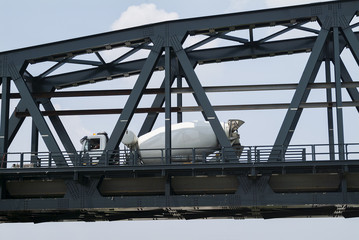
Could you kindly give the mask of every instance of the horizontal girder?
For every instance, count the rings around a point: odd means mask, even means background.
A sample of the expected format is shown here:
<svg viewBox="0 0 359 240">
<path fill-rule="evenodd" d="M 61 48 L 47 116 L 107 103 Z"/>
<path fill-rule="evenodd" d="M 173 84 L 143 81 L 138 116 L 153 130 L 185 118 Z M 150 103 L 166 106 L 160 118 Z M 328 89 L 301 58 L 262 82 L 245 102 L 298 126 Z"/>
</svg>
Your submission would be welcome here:
<svg viewBox="0 0 359 240">
<path fill-rule="evenodd" d="M 40 112 L 45 116 L 67 116 L 88 115 L 121 114 L 124 110 L 119 108 L 117 109 L 97 109 L 75 110 L 64 110 L 44 111 Z M 257 104 L 235 105 L 222 105 L 218 106 L 214 105 L 213 108 L 216 111 L 229 111 L 252 110 L 264 110 L 283 109 L 287 109 L 291 105 L 288 103 L 274 103 L 272 104 Z M 299 109 L 310 108 L 319 108 L 336 107 L 336 103 L 316 102 L 312 102 L 310 103 L 303 103 L 299 105 Z M 202 107 L 196 106 L 185 106 L 183 107 L 171 107 L 171 112 L 197 112 L 202 111 Z M 135 113 L 161 113 L 165 112 L 165 108 L 136 108 Z M 355 102 L 343 102 L 341 107 L 359 107 L 359 102 L 357 101 Z M 24 112 L 16 111 L 15 116 L 19 117 L 23 117 L 30 116 L 29 112 Z"/>
<path fill-rule="evenodd" d="M 32 94 L 34 98 L 51 98 L 74 97 L 83 97 L 106 96 L 114 96 L 129 95 L 133 89 L 120 89 L 118 90 L 99 90 L 77 91 L 62 91 L 43 93 L 36 93 Z M 298 86 L 298 84 L 266 84 L 264 85 L 239 85 L 208 87 L 203 87 L 207 93 L 226 92 L 258 91 L 285 90 L 295 90 Z M 335 88 L 334 83 L 314 83 L 308 85 L 308 89 L 326 89 Z M 172 88 L 170 93 L 175 94 L 194 93 L 193 89 L 189 88 Z M 144 90 L 143 94 L 147 95 L 156 94 L 161 94 L 165 93 L 164 89 L 149 88 Z M 359 88 L 359 82 L 346 82 L 341 85 L 342 88 Z M 21 98 L 20 93 L 11 93 L 10 98 L 16 99 Z"/>
</svg>

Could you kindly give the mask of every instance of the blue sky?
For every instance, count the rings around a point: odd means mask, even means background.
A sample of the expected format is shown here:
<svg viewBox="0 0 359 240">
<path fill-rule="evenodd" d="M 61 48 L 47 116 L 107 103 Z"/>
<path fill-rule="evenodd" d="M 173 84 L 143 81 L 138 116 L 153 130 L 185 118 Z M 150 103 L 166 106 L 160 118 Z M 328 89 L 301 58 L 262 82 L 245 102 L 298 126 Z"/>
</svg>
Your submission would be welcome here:
<svg viewBox="0 0 359 240">
<path fill-rule="evenodd" d="M 176 16 L 180 18 L 185 18 L 221 14 L 240 11 L 254 10 L 280 6 L 314 2 L 309 0 L 302 1 L 290 0 L 262 0 L 252 1 L 248 0 L 238 1 L 232 0 L 210 1 L 201 0 L 197 1 L 171 1 L 105 0 L 101 1 L 87 0 L 72 1 L 68 0 L 18 0 L 6 1 L 1 2 L 0 27 L 1 34 L 0 47 L 0 52 L 13 49 L 105 32 L 110 31 L 116 21 L 132 6 L 139 6 L 143 4 L 155 4 L 157 10 L 165 15 Z M 124 238 L 139 239 L 182 239 L 205 238 L 209 240 L 221 238 L 225 240 L 238 239 L 278 239 L 289 238 L 293 240 L 312 239 L 335 239 L 354 238 L 359 236 L 357 229 L 359 219 L 281 219 L 277 220 L 218 220 L 174 221 L 152 221 L 77 223 L 16 224 L 0 224 L 1 238 L 6 239 L 48 239 L 56 240 L 69 238 L 74 239 Z M 241 65 L 236 67 L 236 71 L 243 71 L 242 80 L 248 84 L 252 82 L 263 84 L 270 80 L 278 81 L 287 80 L 287 82 L 298 80 L 303 69 L 303 65 L 290 64 L 286 58 L 273 59 L 270 63 L 265 59 L 254 62 L 246 61 Z M 280 125 L 284 110 L 275 114 L 265 113 L 264 118 L 256 112 L 245 113 L 238 117 L 245 118 L 246 124 L 241 132 L 244 143 L 251 144 L 258 142 L 258 133 L 253 130 L 264 133 L 259 144 L 270 144 Z M 209 85 L 229 73 L 224 80 L 228 83 L 237 78 L 233 69 L 234 63 L 229 63 L 230 70 L 220 65 L 214 65 L 209 68 L 198 69 L 199 77 L 206 78 Z M 81 118 L 64 119 L 64 123 L 71 129 L 79 129 L 72 137 L 76 139 L 91 131 L 96 132 L 104 129 L 94 127 L 98 118 L 90 117 L 85 120 Z M 305 117 L 299 126 L 304 130 L 296 135 L 296 142 L 306 142 L 312 130 L 309 126 L 313 120 Z M 325 134 L 311 135 L 312 142 L 326 142 Z M 294 56 L 289 61 L 305 63 L 308 55 Z M 288 69 L 280 75 L 274 69 L 276 65 L 286 63 L 281 69 Z M 68 103 L 58 101 L 55 105 L 64 109 L 69 108 Z M 122 24 L 132 24 L 136 19 L 128 19 L 124 18 Z M 353 133 L 347 137 L 354 140 L 357 135 Z M 229 115 L 224 114 L 220 116 L 224 121 Z M 274 97 L 269 94 L 264 94 L 260 97 Z M 109 127 L 116 119 L 112 119 L 108 122 Z M 253 99 L 243 95 L 242 100 Z M 269 130 L 266 125 L 274 126 Z M 287 96 L 283 96 L 283 101 L 287 100 Z M 353 120 L 358 121 L 357 114 Z M 221 102 L 219 98 L 213 101 Z M 359 131 L 356 127 L 354 133 Z"/>
</svg>

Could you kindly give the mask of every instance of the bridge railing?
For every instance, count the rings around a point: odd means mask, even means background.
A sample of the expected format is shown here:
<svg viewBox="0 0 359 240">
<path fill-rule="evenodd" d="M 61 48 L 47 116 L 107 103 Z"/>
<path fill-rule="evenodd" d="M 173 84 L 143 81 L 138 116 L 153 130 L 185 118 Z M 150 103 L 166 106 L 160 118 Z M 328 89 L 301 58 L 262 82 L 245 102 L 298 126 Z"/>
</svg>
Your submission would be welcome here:
<svg viewBox="0 0 359 240">
<path fill-rule="evenodd" d="M 343 160 L 359 160 L 359 144 L 355 143 L 345 144 L 341 146 L 337 144 L 333 145 L 323 144 L 301 145 L 281 146 L 263 146 L 249 147 L 247 155 L 254 156 L 254 161 L 252 157 L 251 161 L 257 162 L 280 161 L 284 162 L 307 161 L 320 161 Z M 344 150 L 343 157 L 341 156 L 340 149 L 342 146 Z"/>
<path fill-rule="evenodd" d="M 210 148 L 173 148 L 170 157 L 166 156 L 166 149 L 149 149 L 134 151 L 125 150 L 107 151 L 76 152 L 72 153 L 63 152 L 59 153 L 49 152 L 39 152 L 35 153 L 27 152 L 20 152 L 1 154 L 1 168 L 54 168 L 58 167 L 55 160 L 60 158 L 64 160 L 69 167 L 83 167 L 103 165 L 108 166 L 126 166 L 180 164 L 193 164 L 234 163 L 261 163 L 277 161 L 282 162 L 297 162 L 343 160 L 359 160 L 359 143 L 353 143 L 340 146 L 323 144 L 280 146 L 243 146 L 231 148 L 214 149 Z M 340 149 L 344 149 L 344 154 L 340 154 Z"/>
</svg>

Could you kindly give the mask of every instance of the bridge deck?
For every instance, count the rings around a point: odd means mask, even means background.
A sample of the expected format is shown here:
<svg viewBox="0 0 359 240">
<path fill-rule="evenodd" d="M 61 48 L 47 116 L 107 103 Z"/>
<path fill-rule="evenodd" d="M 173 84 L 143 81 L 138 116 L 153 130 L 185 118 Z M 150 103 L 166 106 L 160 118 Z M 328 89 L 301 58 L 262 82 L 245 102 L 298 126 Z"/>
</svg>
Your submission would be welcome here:
<svg viewBox="0 0 359 240">
<path fill-rule="evenodd" d="M 85 161 L 73 161 L 69 158 L 69 166 L 56 166 L 53 161 L 49 161 L 54 154 L 37 154 L 35 163 L 30 161 L 35 156 L 28 153 L 9 154 L 8 167 L 0 169 L 3 182 L 0 204 L 0 222 L 31 222 L 77 220 L 86 221 L 140 219 L 186 219 L 209 218 L 272 218 L 285 217 L 332 216 L 357 217 L 359 213 L 359 144 L 345 144 L 345 159 L 338 159 L 338 153 L 334 156 L 336 160 L 330 160 L 329 145 L 316 145 L 290 146 L 282 157 L 281 161 L 272 161 L 269 157 L 272 147 L 243 147 L 241 156 L 235 161 L 227 158 L 223 149 L 206 156 L 194 155 L 196 160 L 184 161 L 175 161 L 169 164 L 151 165 L 144 165 L 139 161 L 127 161 L 123 159 L 118 163 L 105 165 L 91 164 Z M 20 157 L 15 161 L 14 156 Z"/>
</svg>

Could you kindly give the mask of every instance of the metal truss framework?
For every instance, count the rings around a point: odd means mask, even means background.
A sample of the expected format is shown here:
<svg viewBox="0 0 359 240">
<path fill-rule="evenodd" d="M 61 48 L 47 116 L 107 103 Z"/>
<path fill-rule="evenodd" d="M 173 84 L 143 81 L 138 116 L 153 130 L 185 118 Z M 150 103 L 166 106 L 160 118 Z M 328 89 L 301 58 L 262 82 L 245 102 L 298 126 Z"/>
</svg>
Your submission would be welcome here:
<svg viewBox="0 0 359 240">
<path fill-rule="evenodd" d="M 165 22 L 21 49 L 0 53 L 1 83 L 2 87 L 1 106 L 0 151 L 4 162 L 9 147 L 26 117 L 31 115 L 33 122 L 31 152 L 37 152 L 38 131 L 42 137 L 49 151 L 55 153 L 62 152 L 44 116 L 48 116 L 67 153 L 76 153 L 75 148 L 62 123 L 59 114 L 120 114 L 105 151 L 114 151 L 119 144 L 135 112 L 147 112 L 147 116 L 140 131 L 140 136 L 151 130 L 160 112 L 165 112 L 166 128 L 166 150 L 171 149 L 171 112 L 178 112 L 177 121 L 182 121 L 182 112 L 191 111 L 201 111 L 205 119 L 209 121 L 221 146 L 225 148 L 232 148 L 221 126 L 215 111 L 224 109 L 231 110 L 270 108 L 287 108 L 287 112 L 275 142 L 270 159 L 275 163 L 278 159 L 278 150 L 275 146 L 288 147 L 304 107 L 311 107 L 307 100 L 311 89 L 318 87 L 327 89 L 327 102 L 317 104 L 328 109 L 328 123 L 329 145 L 333 146 L 336 141 L 339 146 L 339 160 L 344 160 L 343 106 L 355 106 L 359 112 L 359 95 L 357 84 L 350 75 L 340 55 L 344 48 L 349 48 L 357 64 L 359 65 L 359 33 L 352 30 L 359 25 L 351 22 L 359 13 L 358 1 L 333 2 L 197 18 Z M 194 70 L 196 65 L 300 53 L 311 52 L 303 73 L 297 85 L 236 86 L 236 90 L 243 91 L 270 89 L 285 89 L 296 88 L 295 93 L 289 105 L 251 106 L 240 105 L 234 106 L 212 106 L 206 94 L 207 91 L 230 91 L 224 87 L 204 88 Z M 69 112 L 56 110 L 51 100 L 55 97 L 82 96 L 100 96 L 109 94 L 117 95 L 125 94 L 129 96 L 123 109 L 111 109 L 100 111 L 92 110 Z M 84 91 L 66 92 L 61 89 L 125 77 L 139 75 L 132 90 L 104 91 Z M 282 30 L 260 39 L 254 39 L 253 32 L 257 29 L 273 26 L 283 26 Z M 124 47 L 131 50 L 110 62 L 106 62 L 101 54 L 105 51 Z M 159 89 L 148 89 L 147 87 L 153 73 L 165 69 L 165 77 Z M 212 197 L 195 197 L 204 201 L 201 206 L 213 205 L 217 201 L 232 201 L 237 202 L 226 206 L 242 205 L 235 199 L 239 194 L 235 194 L 229 198 L 225 196 L 217 196 L 214 202 L 207 199 Z M 29 70 L 29 65 L 50 62 L 56 64 L 34 77 Z M 86 65 L 88 69 L 60 74 L 52 73 L 68 64 Z M 192 108 L 182 107 L 182 94 L 190 91 L 199 105 Z M 150 109 L 137 109 L 143 94 L 156 94 Z M 310 36 L 279 40 L 275 39 L 293 30 L 299 30 L 312 35 Z M 325 64 L 327 82 L 322 84 L 314 83 L 320 67 Z M 227 41 L 230 45 L 221 47 L 198 49 L 206 44 L 219 39 Z M 359 199 L 356 192 L 350 195 L 351 200 L 334 197 L 335 205 L 354 203 Z M 58 168 L 67 168 L 69 164 L 61 154 L 56 154 L 53 158 Z M 184 47 L 184 43 L 188 37 L 198 35 L 206 38 L 188 47 Z M 125 61 L 142 49 L 150 52 L 147 58 Z M 73 180 L 71 184 L 82 191 L 94 191 L 86 185 Z M 20 98 L 16 108 L 10 117 L 10 98 Z M 333 137 L 333 105 L 336 111 L 337 141 Z M 346 88 L 352 102 L 342 102 L 341 88 Z M 167 201 L 171 202 L 168 197 L 157 197 L 165 202 L 156 204 L 164 209 L 168 206 Z M 177 107 L 172 107 L 170 94 L 178 94 Z M 85 60 L 77 58 L 86 54 L 94 55 L 98 60 Z M 233 35 L 238 31 L 248 31 L 248 39 Z M 310 28 L 303 25 L 310 22 L 317 22 L 319 29 Z M 330 62 L 334 65 L 335 78 L 332 82 L 330 73 Z M 11 93 L 10 85 L 12 80 L 20 94 Z M 212 213 L 207 211 L 203 216 L 223 216 L 217 211 Z M 154 217 L 157 213 L 146 212 L 142 217 Z M 182 77 L 187 81 L 189 88 L 182 88 Z M 14 200 L 14 205 L 7 203 L 12 209 L 23 200 Z M 296 202 L 289 196 L 285 203 L 289 205 Z M 335 101 L 332 100 L 331 88 L 335 88 Z M 166 158 L 169 164 L 171 151 L 166 151 Z M 77 216 L 77 207 L 72 206 L 73 216 Z M 113 218 L 124 219 L 132 217 L 120 215 Z M 326 201 L 318 200 L 317 204 L 330 204 Z M 90 180 L 93 187 L 100 180 Z M 331 160 L 334 160 L 334 147 L 331 151 Z M 249 215 L 256 218 L 252 208 Z M 238 178 L 244 178 L 246 174 L 238 174 Z M 146 197 L 147 201 L 157 201 L 150 197 Z M 92 207 L 89 203 L 78 207 Z M 303 199 L 314 196 L 303 194 Z M 109 209 L 114 208 L 114 204 L 109 204 Z M 177 87 L 172 86 L 177 79 Z M 61 205 L 61 199 L 55 201 Z M 196 204 L 183 205 L 192 207 Z M 44 111 L 39 110 L 42 104 Z M 253 184 L 261 184 L 262 180 Z M 97 202 L 94 207 L 101 206 Z M 166 214 L 174 214 L 167 210 Z M 40 204 L 48 201 L 42 200 Z"/>
</svg>

